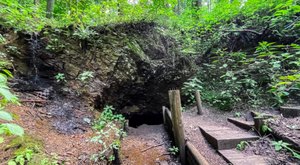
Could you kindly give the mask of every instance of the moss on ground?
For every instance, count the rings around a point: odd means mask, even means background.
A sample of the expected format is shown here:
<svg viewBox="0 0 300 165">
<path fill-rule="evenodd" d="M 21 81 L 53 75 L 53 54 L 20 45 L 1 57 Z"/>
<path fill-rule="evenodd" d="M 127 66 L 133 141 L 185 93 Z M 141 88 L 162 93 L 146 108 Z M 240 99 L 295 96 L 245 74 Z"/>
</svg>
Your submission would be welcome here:
<svg viewBox="0 0 300 165">
<path fill-rule="evenodd" d="M 33 165 L 42 164 L 44 165 L 57 164 L 55 158 L 52 158 L 45 154 L 44 151 L 44 146 L 42 141 L 33 137 L 29 135 L 25 135 L 21 137 L 16 137 L 11 140 L 6 147 L 5 150 L 12 150 L 11 152 L 12 154 L 10 158 L 11 161 L 13 159 L 20 155 L 25 155 L 28 150 L 32 150 L 33 152 L 32 158 L 26 163 L 29 165 Z"/>
</svg>

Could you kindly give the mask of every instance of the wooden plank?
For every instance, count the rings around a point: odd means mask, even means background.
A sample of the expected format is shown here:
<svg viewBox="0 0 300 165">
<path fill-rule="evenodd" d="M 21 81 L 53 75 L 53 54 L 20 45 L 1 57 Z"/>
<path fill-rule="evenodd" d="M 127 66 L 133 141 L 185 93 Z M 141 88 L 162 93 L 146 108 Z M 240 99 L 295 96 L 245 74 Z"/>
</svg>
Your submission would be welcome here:
<svg viewBox="0 0 300 165">
<path fill-rule="evenodd" d="M 255 155 L 251 156 L 245 154 L 241 152 L 234 149 L 230 149 L 232 150 L 218 150 L 218 151 L 225 159 L 228 163 L 230 163 L 234 165 L 267 165 L 268 163 L 265 159 L 264 157 Z"/>
<path fill-rule="evenodd" d="M 197 114 L 199 115 L 203 115 L 202 105 L 201 98 L 199 90 L 196 90 L 195 93 L 196 102 L 197 106 Z"/>
<path fill-rule="evenodd" d="M 188 142 L 186 143 L 187 151 L 187 159 L 189 163 L 189 165 L 209 165 L 209 164 L 204 157 L 200 153 L 192 143 Z"/>
<path fill-rule="evenodd" d="M 174 133 L 172 132 L 173 128 L 171 113 L 169 109 L 165 107 L 165 127 L 168 132 L 172 137 L 174 140 Z"/>
<path fill-rule="evenodd" d="M 221 130 L 233 130 L 231 128 L 227 127 L 223 127 L 212 125 L 202 125 L 200 126 L 202 130 L 206 131 Z"/>
<path fill-rule="evenodd" d="M 247 130 L 251 130 L 254 126 L 254 121 L 246 121 L 236 118 L 227 118 L 228 121 L 234 124 L 239 127 Z"/>
<path fill-rule="evenodd" d="M 257 140 L 259 137 L 246 132 L 241 131 L 237 131 L 230 129 L 226 128 L 221 128 L 218 130 L 214 129 L 210 130 L 206 128 L 207 129 L 200 127 L 200 129 L 203 134 L 206 138 L 209 143 L 215 148 L 219 150 L 235 148 L 241 141 L 246 141 Z"/>
<path fill-rule="evenodd" d="M 281 106 L 280 108 L 280 112 L 281 112 L 283 116 L 288 118 L 291 117 L 296 117 L 300 116 L 300 106 L 289 107 L 285 106 Z"/>
<path fill-rule="evenodd" d="M 283 141 L 288 143 L 292 145 L 290 147 L 298 151 L 300 151 L 300 144 L 298 140 L 297 142 L 297 137 L 295 138 L 284 135 L 284 134 L 281 130 L 280 132 L 280 127 L 275 127 L 277 126 L 270 124 L 272 125 L 269 125 L 272 130 L 270 133 L 275 137 L 278 139 L 284 140 Z M 300 138 L 299 135 L 298 138 Z M 297 132 L 299 132 L 298 130 Z"/>
<path fill-rule="evenodd" d="M 166 109 L 166 115 L 171 121 L 172 119 L 171 111 L 168 109 Z"/>
<path fill-rule="evenodd" d="M 182 107 L 181 106 L 180 91 L 178 90 L 170 90 L 169 93 L 171 112 L 172 118 L 173 130 L 175 141 L 175 142 L 179 149 L 181 164 L 184 165 L 186 164 L 186 160 L 185 155 L 186 154 L 185 149 L 185 140 L 183 126 L 181 110 Z"/>
<path fill-rule="evenodd" d="M 165 122 L 167 122 L 166 119 L 167 121 L 166 116 L 166 107 L 164 106 L 162 107 L 163 121 L 164 125 L 168 124 Z"/>
</svg>

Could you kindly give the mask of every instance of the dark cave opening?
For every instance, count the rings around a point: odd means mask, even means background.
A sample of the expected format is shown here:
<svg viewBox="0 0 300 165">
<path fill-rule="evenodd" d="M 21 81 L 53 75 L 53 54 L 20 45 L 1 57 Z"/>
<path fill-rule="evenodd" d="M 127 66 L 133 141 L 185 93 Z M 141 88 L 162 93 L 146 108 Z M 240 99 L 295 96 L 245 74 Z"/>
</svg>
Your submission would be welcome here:
<svg viewBox="0 0 300 165">
<path fill-rule="evenodd" d="M 150 125 L 158 125 L 163 124 L 163 118 L 162 113 L 144 113 L 142 114 L 132 114 L 129 116 L 127 116 L 127 118 L 129 121 L 129 126 L 132 127 L 136 128 L 140 126 L 141 125 L 145 124 Z"/>
</svg>

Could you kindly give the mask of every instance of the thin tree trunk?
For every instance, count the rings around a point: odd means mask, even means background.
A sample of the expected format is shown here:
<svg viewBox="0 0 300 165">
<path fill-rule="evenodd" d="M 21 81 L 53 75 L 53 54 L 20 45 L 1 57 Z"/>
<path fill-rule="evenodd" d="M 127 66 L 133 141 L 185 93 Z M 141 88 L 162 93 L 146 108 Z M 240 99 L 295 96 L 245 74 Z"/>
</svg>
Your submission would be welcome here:
<svg viewBox="0 0 300 165">
<path fill-rule="evenodd" d="M 212 9 L 212 4 L 211 0 L 208 0 L 208 7 L 209 13 Z"/>
<path fill-rule="evenodd" d="M 196 0 L 195 7 L 199 8 L 202 7 L 202 0 Z"/>
<path fill-rule="evenodd" d="M 40 1 L 41 0 L 34 0 L 34 5 L 39 5 Z"/>
<path fill-rule="evenodd" d="M 47 0 L 47 4 L 46 15 L 47 18 L 52 18 L 53 17 L 53 13 L 55 0 Z"/>
<path fill-rule="evenodd" d="M 180 14 L 181 3 L 180 0 L 177 0 L 178 4 L 177 2 L 177 12 L 175 13 Z"/>
</svg>

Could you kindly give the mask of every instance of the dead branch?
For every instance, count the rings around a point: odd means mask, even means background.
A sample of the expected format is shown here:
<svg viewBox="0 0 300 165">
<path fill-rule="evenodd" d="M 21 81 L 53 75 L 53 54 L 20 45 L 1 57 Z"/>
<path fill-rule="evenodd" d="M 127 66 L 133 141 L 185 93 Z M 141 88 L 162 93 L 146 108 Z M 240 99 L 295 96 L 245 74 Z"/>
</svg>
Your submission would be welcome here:
<svg viewBox="0 0 300 165">
<path fill-rule="evenodd" d="M 158 147 L 164 145 L 164 143 L 163 143 L 161 144 L 160 144 L 153 146 L 147 148 L 141 151 L 142 152 L 144 152 L 153 148 Z"/>
<path fill-rule="evenodd" d="M 241 30 L 223 30 L 226 32 L 247 32 L 252 33 L 258 35 L 262 35 L 263 33 L 264 32 L 259 32 L 249 29 L 243 29 Z"/>
<path fill-rule="evenodd" d="M 21 99 L 20 102 L 28 102 L 39 103 L 43 103 L 47 102 L 47 100 L 39 99 L 27 99 L 29 100 L 25 99 Z"/>
<path fill-rule="evenodd" d="M 164 153 L 160 155 L 159 154 L 158 158 L 164 156 L 169 155 L 173 155 L 169 153 Z"/>
</svg>

